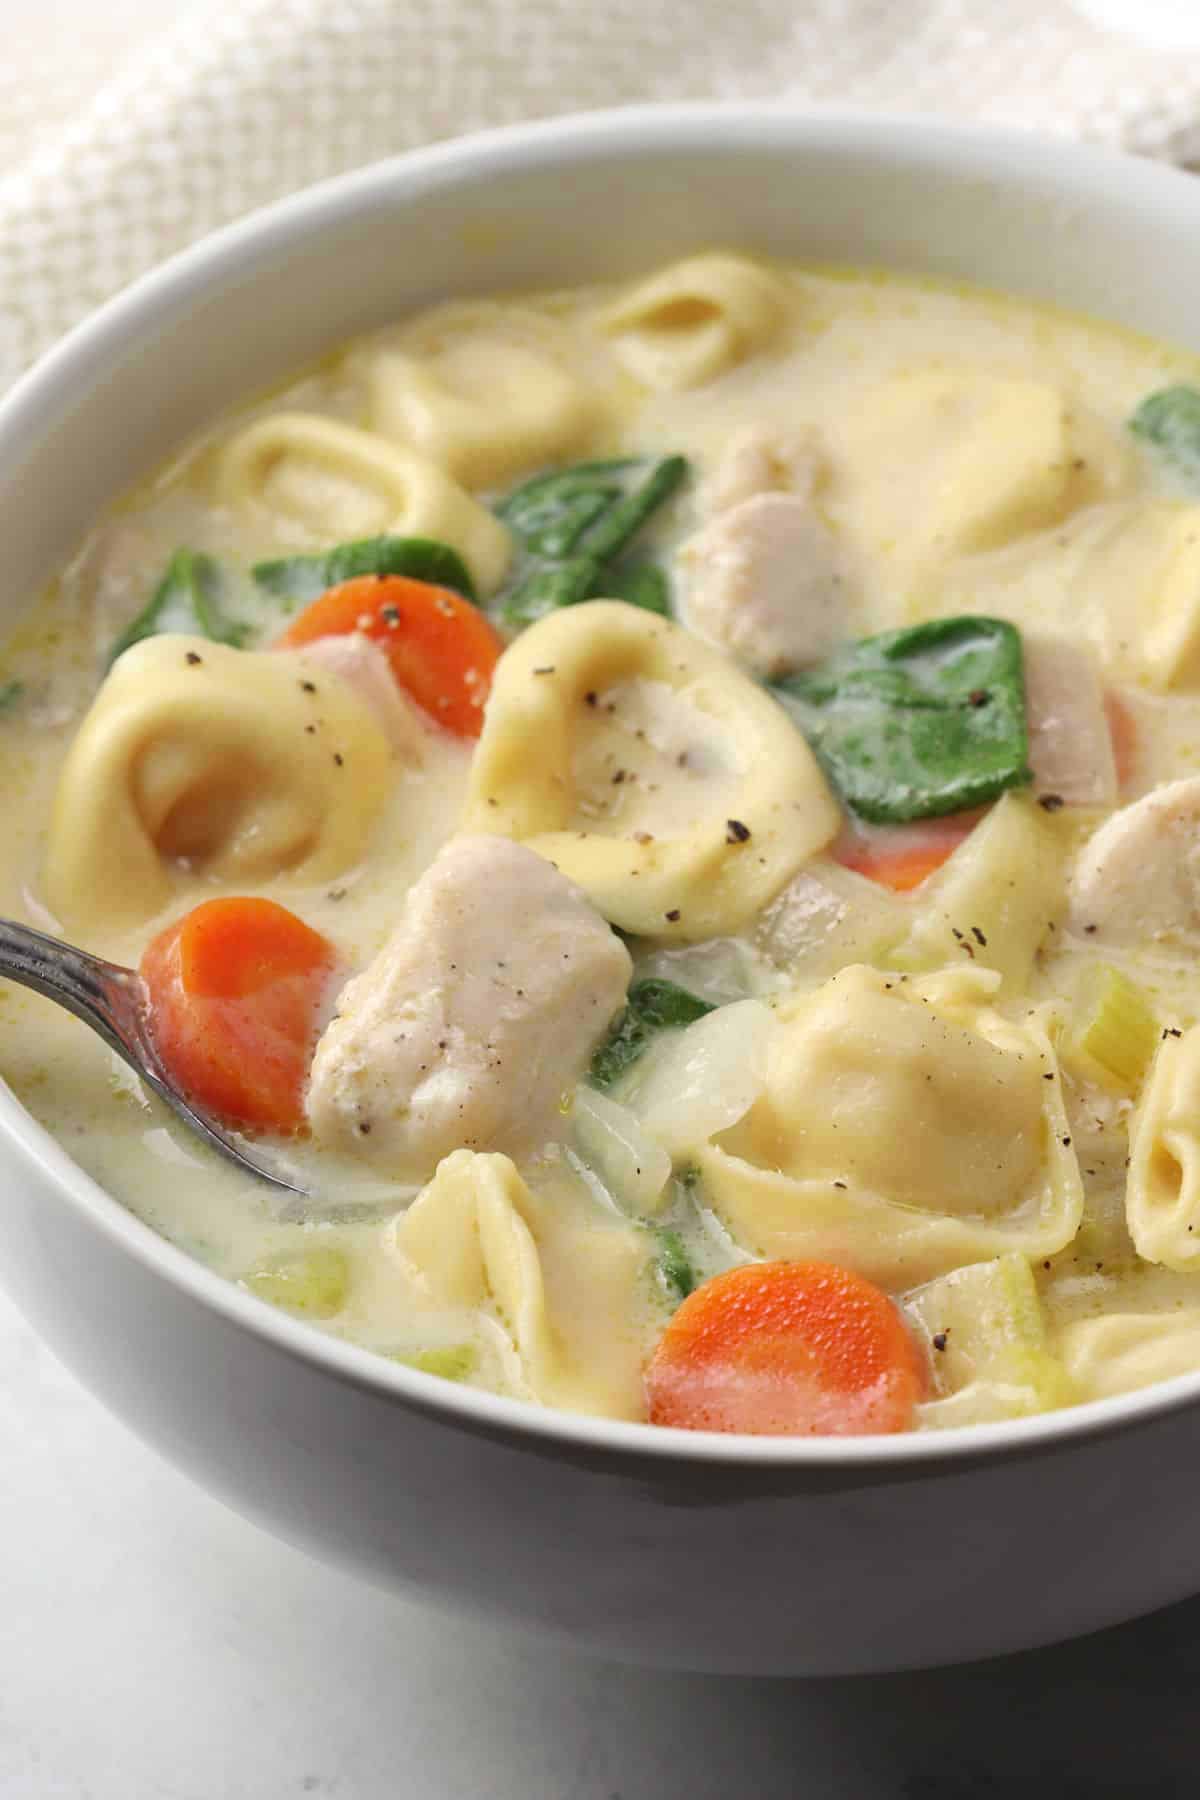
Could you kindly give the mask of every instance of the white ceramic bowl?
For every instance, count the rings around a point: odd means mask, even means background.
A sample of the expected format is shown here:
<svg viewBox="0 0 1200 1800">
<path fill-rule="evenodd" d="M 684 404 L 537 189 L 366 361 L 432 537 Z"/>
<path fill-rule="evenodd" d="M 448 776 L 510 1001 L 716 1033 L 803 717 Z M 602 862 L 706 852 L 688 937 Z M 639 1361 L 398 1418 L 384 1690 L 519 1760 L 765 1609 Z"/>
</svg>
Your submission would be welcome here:
<svg viewBox="0 0 1200 1800">
<path fill-rule="evenodd" d="M 939 1663 L 1037 1644 L 1116 1622 L 1200 1589 L 1193 1481 L 1200 1472 L 1200 1375 L 1133 1396 L 1020 1423 L 895 1440 L 740 1440 L 568 1417 L 453 1387 L 327 1339 L 226 1284 L 149 1231 L 87 1178 L 4 1090 L 0 1095 L 0 1269 L 31 1322 L 97 1396 L 202 1484 L 269 1528 L 374 1580 L 547 1633 L 577 1648 L 668 1665 L 739 1672 L 845 1672 Z M 306 193 L 200 245 L 132 288 L 69 338 L 0 408 L 0 516 L 5 608 L 15 615 L 107 501 L 218 409 L 338 341 L 444 295 L 620 276 L 712 243 L 835 263 L 873 264 L 975 281 L 1098 314 L 1200 348 L 1200 184 L 1160 167 L 1025 137 L 883 119 L 708 107 L 624 112 L 503 131 L 384 164 Z"/>
</svg>

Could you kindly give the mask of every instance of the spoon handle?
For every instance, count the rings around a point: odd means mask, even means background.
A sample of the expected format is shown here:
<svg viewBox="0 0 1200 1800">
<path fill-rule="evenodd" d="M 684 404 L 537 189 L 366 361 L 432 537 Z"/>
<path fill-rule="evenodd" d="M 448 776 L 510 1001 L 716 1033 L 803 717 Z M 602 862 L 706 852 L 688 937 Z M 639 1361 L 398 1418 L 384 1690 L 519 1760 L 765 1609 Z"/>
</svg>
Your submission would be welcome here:
<svg viewBox="0 0 1200 1800">
<path fill-rule="evenodd" d="M 140 1026 L 145 997 L 144 983 L 134 971 L 115 965 L 16 921 L 0 918 L 0 976 L 32 989 L 66 1008 L 105 1039 L 109 1046 L 140 1070 L 146 1059 L 144 1037 Z"/>
<path fill-rule="evenodd" d="M 306 1199 L 306 1191 L 267 1168 L 239 1147 L 202 1109 L 187 1099 L 172 1083 L 162 1065 L 150 1030 L 145 983 L 136 971 L 106 961 L 19 922 L 0 917 L 0 976 L 33 990 L 65 1008 L 97 1034 L 119 1056 L 203 1139 L 231 1162 L 282 1190 Z"/>
</svg>

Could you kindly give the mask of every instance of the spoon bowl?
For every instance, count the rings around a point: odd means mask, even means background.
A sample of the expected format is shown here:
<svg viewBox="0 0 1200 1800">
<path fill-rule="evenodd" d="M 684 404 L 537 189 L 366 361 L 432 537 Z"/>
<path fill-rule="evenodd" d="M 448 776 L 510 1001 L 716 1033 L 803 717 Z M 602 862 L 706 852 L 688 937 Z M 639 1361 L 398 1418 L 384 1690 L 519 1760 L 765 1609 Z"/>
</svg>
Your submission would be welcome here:
<svg viewBox="0 0 1200 1800">
<path fill-rule="evenodd" d="M 186 1126 L 234 1165 L 282 1191 L 306 1199 L 307 1191 L 270 1170 L 250 1155 L 216 1122 L 178 1090 L 162 1064 L 150 1028 L 147 988 L 137 971 L 110 962 L 21 923 L 0 918 L 0 977 L 30 988 L 69 1011 L 90 1028 L 173 1110 Z"/>
</svg>

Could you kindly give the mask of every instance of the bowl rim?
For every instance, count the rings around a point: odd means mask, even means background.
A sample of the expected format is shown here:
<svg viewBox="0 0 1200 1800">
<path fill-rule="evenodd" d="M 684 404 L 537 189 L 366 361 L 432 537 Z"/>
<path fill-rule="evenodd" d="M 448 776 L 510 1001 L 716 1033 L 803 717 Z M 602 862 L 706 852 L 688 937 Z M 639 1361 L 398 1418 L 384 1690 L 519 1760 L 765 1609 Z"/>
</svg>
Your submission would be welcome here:
<svg viewBox="0 0 1200 1800">
<path fill-rule="evenodd" d="M 1200 188 L 1190 173 L 1123 153 L 1009 127 L 967 125 L 832 106 L 797 109 L 788 103 L 690 102 L 603 109 L 492 129 L 390 157 L 328 179 L 256 210 L 176 253 L 85 318 L 20 377 L 0 404 L 0 468 L 19 462 L 23 440 L 54 417 L 84 376 L 104 369 L 118 350 L 131 348 L 147 323 L 186 304 L 193 292 L 316 235 L 337 218 L 455 184 L 485 163 L 503 175 L 539 165 L 711 150 L 716 127 L 726 147 L 875 155 L 891 165 L 948 166 L 1082 201 L 1193 208 L 1200 221 Z M 326 1376 L 465 1429 L 549 1453 L 794 1473 L 826 1471 L 894 1476 L 942 1465 L 1028 1458 L 1150 1422 L 1200 1400 L 1200 1371 L 1179 1375 L 1140 1390 L 1022 1419 L 893 1436 L 789 1438 L 694 1432 L 550 1408 L 441 1380 L 321 1331 L 259 1299 L 162 1236 L 88 1175 L 0 1081 L 0 1134 L 11 1151 L 87 1224 L 156 1278 L 245 1334 Z"/>
</svg>

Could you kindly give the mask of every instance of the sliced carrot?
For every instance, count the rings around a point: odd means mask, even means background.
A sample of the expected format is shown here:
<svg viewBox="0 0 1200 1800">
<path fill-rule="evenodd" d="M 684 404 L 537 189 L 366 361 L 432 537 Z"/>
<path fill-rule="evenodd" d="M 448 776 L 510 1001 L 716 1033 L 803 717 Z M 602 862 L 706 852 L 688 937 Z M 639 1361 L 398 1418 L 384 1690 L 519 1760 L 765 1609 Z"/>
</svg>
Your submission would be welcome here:
<svg viewBox="0 0 1200 1800">
<path fill-rule="evenodd" d="M 881 1289 L 846 1268 L 819 1262 L 776 1262 L 739 1266 L 714 1277 L 693 1292 L 677 1310 L 650 1361 L 645 1379 L 650 1422 L 689 1429 L 769 1435 L 850 1435 L 899 1432 L 909 1428 L 925 1383 L 921 1357 L 895 1305 Z"/>
<path fill-rule="evenodd" d="M 299 615 L 277 642 L 277 647 L 299 647 L 323 637 L 361 632 L 385 652 L 397 681 L 423 710 L 457 736 L 478 737 L 492 676 L 504 643 L 479 609 L 451 590 L 405 577 L 367 575 L 352 579 L 326 591 Z"/>
<path fill-rule="evenodd" d="M 1115 690 L 1107 689 L 1104 696 L 1104 708 L 1112 746 L 1118 789 L 1123 790 L 1129 783 L 1136 765 L 1138 746 L 1137 724 L 1132 710 Z"/>
<path fill-rule="evenodd" d="M 830 854 L 842 865 L 898 892 L 910 892 L 940 867 L 969 835 L 986 809 L 973 810 L 911 825 L 866 828 L 849 826 L 833 844 Z"/>
<path fill-rule="evenodd" d="M 273 1132 L 293 1134 L 304 1124 L 303 1095 L 318 1025 L 318 1010 L 336 959 L 331 944 L 288 910 L 266 899 L 237 897 L 204 902 L 153 939 L 142 956 L 141 973 L 147 986 L 152 1036 L 166 1070 L 189 1098 L 225 1123 Z"/>
</svg>

